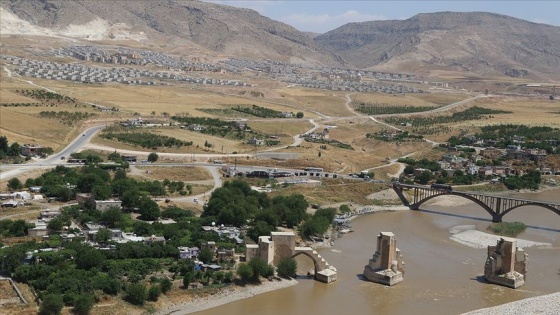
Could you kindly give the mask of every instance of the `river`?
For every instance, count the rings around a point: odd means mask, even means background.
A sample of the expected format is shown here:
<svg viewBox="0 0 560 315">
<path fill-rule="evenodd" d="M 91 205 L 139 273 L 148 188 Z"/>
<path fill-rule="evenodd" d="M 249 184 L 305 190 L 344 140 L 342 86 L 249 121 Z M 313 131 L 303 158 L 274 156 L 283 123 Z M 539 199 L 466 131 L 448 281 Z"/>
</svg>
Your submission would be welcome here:
<svg viewBox="0 0 560 315">
<path fill-rule="evenodd" d="M 356 314 L 457 314 L 527 298 L 560 291 L 560 216 L 545 208 L 528 206 L 515 209 L 504 217 L 504 221 L 520 221 L 529 226 L 518 238 L 551 243 L 551 248 L 525 248 L 528 255 L 528 271 L 525 285 L 515 290 L 487 283 L 481 280 L 486 258 L 486 250 L 467 247 L 449 239 L 449 229 L 458 225 L 476 225 L 478 230 L 484 231 L 491 221 L 488 213 L 475 204 L 461 205 L 453 207 L 441 207 L 436 203 L 422 207 L 421 211 L 400 211 L 369 214 L 352 221 L 354 231 L 337 240 L 333 247 L 319 250 L 320 254 L 332 265 L 338 268 L 338 281 L 326 284 L 303 278 L 299 279 L 299 285 L 271 292 L 197 313 L 201 315 L 220 314 L 291 315 L 323 314 L 328 315 L 344 315 L 349 312 Z M 398 247 L 402 252 L 406 266 L 403 282 L 391 287 L 361 280 L 360 275 L 376 249 L 376 237 L 381 230 L 395 233 Z M 516 197 L 555 202 L 560 202 L 560 190 L 516 195 Z M 311 269 L 310 260 L 301 255 L 297 259 L 301 270 Z"/>
</svg>

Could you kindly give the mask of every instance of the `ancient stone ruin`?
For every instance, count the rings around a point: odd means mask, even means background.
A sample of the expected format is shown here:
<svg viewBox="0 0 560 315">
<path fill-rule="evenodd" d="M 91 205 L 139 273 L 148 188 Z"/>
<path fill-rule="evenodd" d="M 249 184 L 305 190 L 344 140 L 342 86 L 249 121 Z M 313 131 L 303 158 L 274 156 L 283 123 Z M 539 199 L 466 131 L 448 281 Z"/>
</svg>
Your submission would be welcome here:
<svg viewBox="0 0 560 315">
<path fill-rule="evenodd" d="M 310 247 L 295 247 L 295 234 L 292 232 L 271 232 L 271 236 L 259 236 L 258 244 L 247 244 L 245 256 L 247 262 L 256 257 L 267 263 L 276 266 L 285 257 L 295 257 L 299 255 L 304 255 L 310 258 L 314 264 L 314 275 L 315 280 L 326 283 L 330 283 L 337 280 L 337 271 L 335 267 L 328 264 L 322 256 Z"/>
<path fill-rule="evenodd" d="M 498 241 L 496 246 L 488 246 L 487 259 L 485 264 L 484 277 L 488 282 L 512 288 L 517 288 L 524 284 L 525 277 L 527 269 L 527 259 L 528 255 L 522 249 L 517 247 L 515 239 L 507 238 L 500 238 Z"/>
<path fill-rule="evenodd" d="M 367 280 L 391 286 L 400 282 L 403 280 L 404 270 L 404 264 L 400 250 L 396 246 L 396 236 L 391 232 L 380 232 L 377 238 L 377 249 L 373 257 L 365 267 L 363 275 Z"/>
</svg>

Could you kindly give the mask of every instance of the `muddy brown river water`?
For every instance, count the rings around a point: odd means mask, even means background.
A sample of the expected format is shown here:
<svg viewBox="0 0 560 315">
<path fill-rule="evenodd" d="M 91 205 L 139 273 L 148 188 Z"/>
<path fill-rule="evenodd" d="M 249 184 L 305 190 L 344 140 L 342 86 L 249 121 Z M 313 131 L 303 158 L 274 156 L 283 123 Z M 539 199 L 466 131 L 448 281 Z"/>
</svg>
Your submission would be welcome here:
<svg viewBox="0 0 560 315">
<path fill-rule="evenodd" d="M 525 248 L 528 255 L 528 272 L 525 285 L 515 290 L 486 283 L 481 280 L 486 256 L 486 249 L 470 248 L 449 239 L 449 229 L 458 225 L 476 225 L 478 230 L 484 231 L 491 221 L 488 213 L 475 204 L 446 207 L 438 206 L 436 197 L 435 204 L 423 206 L 421 211 L 384 212 L 366 215 L 352 221 L 353 232 L 337 240 L 332 248 L 319 249 L 320 254 L 332 265 L 338 269 L 338 280 L 330 285 L 303 278 L 299 279 L 298 285 L 264 294 L 196 313 L 202 314 L 309 315 L 313 314 L 336 315 L 359 314 L 459 314 L 477 309 L 494 306 L 522 299 L 560 291 L 560 216 L 547 209 L 539 207 L 521 207 L 506 215 L 503 221 L 522 221 L 529 227 L 518 238 L 553 244 L 550 248 Z M 397 246 L 402 252 L 406 265 L 403 283 L 390 287 L 361 280 L 361 273 L 376 249 L 376 236 L 381 231 L 391 231 L 397 236 Z M 516 195 L 521 198 L 560 202 L 560 190 Z M 311 261 L 302 256 L 298 256 L 299 270 L 311 269 Z"/>
</svg>

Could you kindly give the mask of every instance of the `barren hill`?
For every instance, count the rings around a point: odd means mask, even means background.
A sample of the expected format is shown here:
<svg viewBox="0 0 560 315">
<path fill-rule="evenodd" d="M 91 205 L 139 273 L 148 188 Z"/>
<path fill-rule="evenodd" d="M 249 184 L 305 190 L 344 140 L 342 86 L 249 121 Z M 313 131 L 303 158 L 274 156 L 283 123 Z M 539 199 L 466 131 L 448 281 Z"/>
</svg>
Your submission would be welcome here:
<svg viewBox="0 0 560 315">
<path fill-rule="evenodd" d="M 1 2 L 0 6 L 8 12 L 15 14 L 21 21 L 10 21 L 17 26 L 1 25 L 4 35 L 9 28 L 13 34 L 26 22 L 59 35 L 90 40 L 135 40 L 147 44 L 192 47 L 198 47 L 225 55 L 250 58 L 267 58 L 298 63 L 307 63 L 331 65 L 340 65 L 343 60 L 314 42 L 310 37 L 288 25 L 265 17 L 252 10 L 196 1 L 169 0 L 165 1 L 134 0 L 106 1 L 53 0 L 15 0 Z"/>
<path fill-rule="evenodd" d="M 477 12 L 467 13 L 442 12 L 438 13 L 419 14 L 407 20 L 374 21 L 348 24 L 314 38 L 316 42 L 332 50 L 356 67 L 385 70 L 416 71 L 423 70 L 428 73 L 432 70 L 466 71 L 486 75 L 505 74 L 511 76 L 540 75 L 556 75 L 560 73 L 560 27 L 534 23 L 515 18 L 497 14 Z"/>
</svg>

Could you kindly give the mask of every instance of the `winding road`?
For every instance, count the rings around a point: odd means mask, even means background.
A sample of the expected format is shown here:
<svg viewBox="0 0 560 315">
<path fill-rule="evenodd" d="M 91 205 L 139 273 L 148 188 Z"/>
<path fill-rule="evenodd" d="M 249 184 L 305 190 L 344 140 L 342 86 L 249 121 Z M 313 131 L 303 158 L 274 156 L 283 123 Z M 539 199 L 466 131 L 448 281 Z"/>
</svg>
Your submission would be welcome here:
<svg viewBox="0 0 560 315">
<path fill-rule="evenodd" d="M 149 152 L 141 151 L 117 149 L 108 146 L 104 146 L 90 143 L 90 141 L 98 131 L 106 127 L 106 125 L 98 125 L 89 128 L 76 138 L 67 146 L 63 150 L 44 159 L 38 159 L 31 163 L 14 165 L 4 164 L 0 166 L 0 180 L 4 181 L 30 171 L 45 168 L 51 168 L 57 165 L 67 165 L 62 158 L 86 148 L 108 151 L 115 151 L 122 154 L 143 155 L 148 155 Z M 284 105 L 313 112 L 321 117 L 316 120 L 312 119 L 307 120 L 314 126 L 305 133 L 313 132 L 321 127 L 320 121 L 324 123 L 346 119 L 350 119 L 358 117 L 368 117 L 374 122 L 396 130 L 402 130 L 397 127 L 388 124 L 378 120 L 377 118 L 392 116 L 410 116 L 420 114 L 443 112 L 465 104 L 474 100 L 489 96 L 485 95 L 479 95 L 425 112 L 411 113 L 368 116 L 355 111 L 350 105 L 352 100 L 350 96 L 354 93 L 345 94 L 345 106 L 355 116 L 341 117 L 332 117 L 317 111 L 289 104 L 284 104 L 276 102 L 268 101 L 270 103 Z M 255 154 L 203 154 L 181 153 L 158 153 L 158 155 L 179 158 L 192 159 L 190 164 L 200 166 L 206 168 L 212 176 L 214 182 L 214 186 L 209 192 L 196 196 L 180 197 L 174 199 L 193 202 L 195 198 L 198 199 L 203 195 L 209 194 L 222 184 L 221 177 L 219 171 L 220 165 L 207 164 L 193 161 L 207 160 L 212 158 L 227 157 L 241 157 L 252 156 Z M 276 151 L 287 147 L 300 145 L 305 140 L 299 135 L 293 136 L 293 143 L 287 146 L 269 149 L 261 152 Z M 400 168 L 398 172 L 394 174 L 396 178 L 403 170 L 405 166 L 401 163 L 397 162 L 398 158 L 392 160 L 387 164 L 367 169 L 366 171 L 382 168 L 395 164 L 400 164 Z M 51 92 L 56 92 L 27 80 L 16 79 L 44 89 Z M 425 138 L 423 139 L 435 146 L 440 144 Z M 11 71 L 5 67 L 3 69 L 12 77 Z M 181 163 L 180 166 L 185 166 L 185 163 Z M 412 153 L 404 156 L 405 157 L 412 155 Z"/>
</svg>

